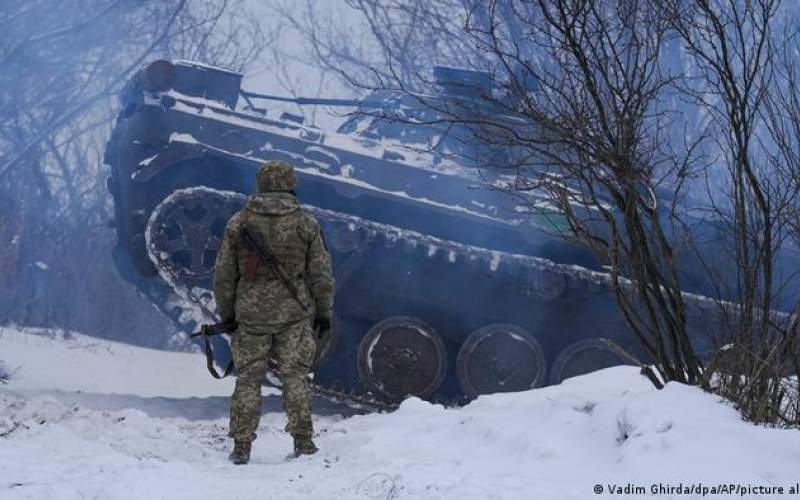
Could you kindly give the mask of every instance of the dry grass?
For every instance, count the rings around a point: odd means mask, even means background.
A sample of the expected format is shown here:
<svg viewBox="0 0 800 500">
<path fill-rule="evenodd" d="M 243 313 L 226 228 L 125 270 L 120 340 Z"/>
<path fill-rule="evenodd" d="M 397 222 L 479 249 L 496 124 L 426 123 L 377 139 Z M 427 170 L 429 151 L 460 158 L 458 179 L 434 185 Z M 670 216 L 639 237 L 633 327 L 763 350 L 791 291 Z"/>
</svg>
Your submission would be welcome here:
<svg viewBox="0 0 800 500">
<path fill-rule="evenodd" d="M 720 350 L 710 363 L 707 373 L 714 374 L 708 385 L 712 391 L 733 402 L 745 420 L 771 426 L 793 428 L 800 428 L 800 386 L 798 382 L 798 348 L 794 335 L 788 335 L 762 339 L 750 346 L 741 343 L 731 344 Z"/>
</svg>

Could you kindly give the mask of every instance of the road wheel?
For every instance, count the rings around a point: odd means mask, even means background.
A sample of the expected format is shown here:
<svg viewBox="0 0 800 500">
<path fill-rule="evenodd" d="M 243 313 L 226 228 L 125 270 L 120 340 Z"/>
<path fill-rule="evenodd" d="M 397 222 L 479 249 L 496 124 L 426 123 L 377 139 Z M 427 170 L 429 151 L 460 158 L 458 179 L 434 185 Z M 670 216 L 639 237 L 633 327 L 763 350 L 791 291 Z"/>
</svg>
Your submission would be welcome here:
<svg viewBox="0 0 800 500">
<path fill-rule="evenodd" d="M 537 340 L 522 328 L 507 324 L 492 324 L 474 331 L 466 340 L 459 351 L 457 363 L 458 378 L 464 393 L 473 398 L 481 394 L 527 390 L 542 385 L 546 374 L 546 362 L 542 349 Z"/>
<path fill-rule="evenodd" d="M 603 338 L 595 338 L 578 341 L 572 344 L 561 351 L 555 360 L 551 371 L 550 380 L 551 384 L 557 384 L 568 378 L 619 365 L 640 365 L 636 360 L 613 341 Z"/>
<path fill-rule="evenodd" d="M 433 393 L 440 385 L 444 377 L 446 366 L 446 353 L 444 345 L 436 331 L 421 320 L 411 317 L 398 316 L 386 319 L 373 326 L 362 339 L 359 346 L 358 364 L 359 374 L 363 383 L 369 388 L 389 400 L 396 401 L 409 396 L 425 397 Z"/>
</svg>

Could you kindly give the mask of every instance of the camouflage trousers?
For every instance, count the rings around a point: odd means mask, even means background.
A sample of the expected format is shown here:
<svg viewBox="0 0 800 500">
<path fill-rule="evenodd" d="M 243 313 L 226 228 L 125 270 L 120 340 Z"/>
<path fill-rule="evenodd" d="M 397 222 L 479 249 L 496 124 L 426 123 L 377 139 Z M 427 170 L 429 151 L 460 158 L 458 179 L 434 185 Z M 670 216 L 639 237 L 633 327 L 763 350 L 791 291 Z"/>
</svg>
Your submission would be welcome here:
<svg viewBox="0 0 800 500">
<path fill-rule="evenodd" d="M 255 439 L 261 415 L 261 387 L 268 370 L 269 358 L 273 359 L 277 366 L 277 374 L 281 381 L 283 406 L 288 418 L 286 429 L 291 435 L 312 436 L 313 432 L 311 413 L 311 394 L 308 377 L 316 346 L 310 319 L 305 319 L 288 325 L 255 331 L 241 328 L 232 335 L 231 345 L 232 355 L 238 374 L 231 402 L 229 436 L 239 441 L 251 441 Z"/>
</svg>

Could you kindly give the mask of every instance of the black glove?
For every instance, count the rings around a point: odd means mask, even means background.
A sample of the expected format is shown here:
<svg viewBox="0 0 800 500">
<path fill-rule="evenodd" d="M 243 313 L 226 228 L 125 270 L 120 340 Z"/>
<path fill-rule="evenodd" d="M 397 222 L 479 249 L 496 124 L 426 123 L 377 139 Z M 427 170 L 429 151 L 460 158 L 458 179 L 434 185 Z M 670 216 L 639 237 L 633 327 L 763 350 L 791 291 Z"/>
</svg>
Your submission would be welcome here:
<svg viewBox="0 0 800 500">
<path fill-rule="evenodd" d="M 321 343 L 328 339 L 332 332 L 333 325 L 332 322 L 332 318 L 327 317 L 323 316 L 319 316 L 315 318 L 314 327 L 318 342 Z"/>
</svg>

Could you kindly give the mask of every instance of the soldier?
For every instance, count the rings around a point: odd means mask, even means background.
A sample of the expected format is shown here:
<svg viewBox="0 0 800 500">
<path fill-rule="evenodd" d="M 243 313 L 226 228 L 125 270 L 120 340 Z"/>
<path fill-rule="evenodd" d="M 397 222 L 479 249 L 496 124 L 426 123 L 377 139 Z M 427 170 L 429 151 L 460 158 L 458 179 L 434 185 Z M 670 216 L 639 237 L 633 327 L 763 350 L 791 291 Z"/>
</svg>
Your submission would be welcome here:
<svg viewBox="0 0 800 500">
<path fill-rule="evenodd" d="M 297 183 L 292 166 L 282 161 L 267 161 L 257 173 L 257 193 L 250 197 L 244 208 L 229 220 L 215 265 L 214 291 L 221 322 L 236 321 L 239 327 L 231 336 L 231 350 L 238 375 L 231 403 L 229 436 L 234 439 L 234 449 L 229 458 L 236 464 L 247 464 L 261 414 L 261 386 L 267 372 L 269 356 L 275 360 L 283 389 L 283 405 L 288 417 L 287 430 L 294 439 L 294 457 L 318 451 L 312 439 L 311 395 L 307 377 L 318 344 L 332 331 L 334 287 L 330 259 L 319 224 L 311 213 L 300 207 L 294 193 Z M 242 236 L 242 227 L 250 234 L 258 236 L 267 255 L 274 258 L 278 268 L 266 264 Z"/>
</svg>

